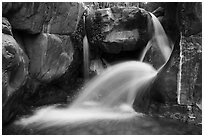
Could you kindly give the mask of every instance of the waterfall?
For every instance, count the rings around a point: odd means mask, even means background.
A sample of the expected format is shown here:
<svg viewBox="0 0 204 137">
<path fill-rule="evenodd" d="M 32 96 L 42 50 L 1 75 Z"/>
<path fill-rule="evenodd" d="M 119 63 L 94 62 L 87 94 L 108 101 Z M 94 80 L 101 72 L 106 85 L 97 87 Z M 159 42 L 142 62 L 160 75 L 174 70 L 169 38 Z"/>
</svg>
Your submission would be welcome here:
<svg viewBox="0 0 204 137">
<path fill-rule="evenodd" d="M 56 106 L 46 107 L 39 110 L 32 116 L 27 118 L 23 118 L 15 123 L 26 126 L 32 124 L 36 124 L 37 128 L 49 127 L 54 125 L 73 124 L 84 122 L 89 122 L 94 120 L 117 119 L 119 120 L 129 118 L 135 116 L 137 114 L 132 107 L 134 100 L 140 98 L 140 96 L 147 92 L 154 80 L 157 76 L 158 70 L 155 70 L 150 64 L 144 63 L 140 61 L 128 61 L 111 66 L 99 75 L 87 82 L 77 98 L 73 102 L 71 105 L 66 108 L 57 108 Z M 171 53 L 171 49 L 169 44 L 168 39 L 162 26 L 158 20 L 154 15 L 150 13 L 152 17 L 152 21 L 154 30 L 153 36 L 142 55 L 141 59 L 142 61 L 148 49 L 152 46 L 158 46 L 167 63 Z M 88 56 L 88 41 L 86 35 L 83 40 L 84 48 L 84 66 L 85 78 L 89 77 L 88 76 L 89 57 Z M 159 69 L 160 71 L 164 65 Z"/>
</svg>

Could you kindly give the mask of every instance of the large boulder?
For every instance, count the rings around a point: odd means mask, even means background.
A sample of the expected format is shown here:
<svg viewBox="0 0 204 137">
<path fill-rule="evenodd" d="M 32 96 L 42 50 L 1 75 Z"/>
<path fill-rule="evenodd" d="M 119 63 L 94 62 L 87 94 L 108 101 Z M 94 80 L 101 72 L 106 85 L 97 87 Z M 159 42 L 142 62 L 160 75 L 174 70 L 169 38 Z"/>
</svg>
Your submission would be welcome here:
<svg viewBox="0 0 204 137">
<path fill-rule="evenodd" d="M 129 52 L 133 51 L 137 54 L 135 51 L 143 49 L 146 45 L 148 41 L 151 37 L 151 35 L 149 32 L 149 25 L 151 21 L 150 17 L 147 11 L 144 10 L 136 7 L 114 7 L 110 8 L 93 10 L 94 9 L 90 10 L 89 14 L 86 19 L 86 29 L 91 48 L 91 49 L 96 48 L 100 48 L 101 51 L 108 54 L 122 54 L 122 52 Z"/>
<path fill-rule="evenodd" d="M 62 76 L 68 69 L 73 60 L 74 50 L 72 43 L 69 36 L 61 36 L 53 34 L 42 33 L 42 34 L 35 36 L 33 36 L 25 37 L 24 41 L 26 46 L 25 46 L 28 56 L 30 59 L 29 71 L 31 77 L 40 81 L 49 82 Z"/>
<path fill-rule="evenodd" d="M 8 35 L 8 32 L 11 33 L 10 27 L 9 22 L 7 22 L 8 24 L 6 25 L 9 25 L 5 27 L 4 21 L 2 22 L 3 27 L 2 28 L 3 30 L 7 30 L 6 33 L 2 33 L 2 73 L 3 77 L 2 82 L 3 105 L 5 104 L 9 97 L 21 87 L 26 81 L 28 73 L 28 58 L 21 46 L 19 45 L 13 37 L 12 35 Z M 5 19 L 6 18 L 2 19 L 5 20 Z"/>
<path fill-rule="evenodd" d="M 79 18 L 82 15 L 83 11 L 83 7 L 81 3 L 71 2 L 62 3 L 60 2 L 52 3 L 38 2 L 14 3 L 16 2 L 11 3 L 7 2 L 9 3 L 3 3 L 3 15 L 7 17 L 9 20 L 13 28 L 16 29 L 23 31 L 26 31 L 32 34 L 34 34 L 42 32 L 47 32 L 57 34 L 69 34 L 75 31 Z"/>
</svg>

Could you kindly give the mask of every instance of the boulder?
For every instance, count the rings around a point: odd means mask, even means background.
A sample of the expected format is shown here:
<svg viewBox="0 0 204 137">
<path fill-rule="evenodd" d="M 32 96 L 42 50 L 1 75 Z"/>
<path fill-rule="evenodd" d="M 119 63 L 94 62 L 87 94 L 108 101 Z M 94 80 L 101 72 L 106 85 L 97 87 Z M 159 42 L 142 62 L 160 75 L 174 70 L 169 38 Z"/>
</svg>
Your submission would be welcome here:
<svg viewBox="0 0 204 137">
<path fill-rule="evenodd" d="M 111 8 L 102 9 L 94 10 L 90 10 L 90 12 L 86 19 L 86 31 L 90 33 L 87 34 L 91 47 L 89 48 L 93 48 L 97 45 L 103 52 L 113 54 L 118 54 L 122 52 L 130 51 L 134 51 L 145 47 L 148 41 L 151 37 L 151 34 L 149 33 L 148 26 L 149 21 L 150 17 L 147 11 L 144 11 L 146 10 L 135 7 L 115 7 Z"/>
<path fill-rule="evenodd" d="M 19 3 L 11 3 L 11 5 L 12 5 L 10 9 L 6 15 L 6 16 L 9 20 L 14 30 L 15 29 L 26 31 L 33 34 L 42 32 L 43 24 L 45 22 L 47 14 L 46 13 L 47 8 L 45 4 L 43 3 L 32 3 L 21 3 L 17 2 Z"/>
<path fill-rule="evenodd" d="M 42 82 L 49 82 L 62 76 L 68 69 L 73 60 L 74 50 L 72 43 L 69 36 L 63 35 L 65 36 L 61 36 L 53 34 L 52 34 L 43 33 L 38 35 L 25 37 L 24 41 L 25 43 L 25 48 L 30 59 L 29 71 L 31 77 L 38 80 Z"/>
<path fill-rule="evenodd" d="M 20 30 L 25 31 L 31 34 L 36 34 L 42 32 L 46 32 L 54 34 L 68 34 L 74 32 L 76 28 L 80 16 L 82 15 L 83 11 L 83 7 L 81 3 L 71 2 L 64 3 L 58 2 L 54 3 L 36 2 L 27 2 L 23 3 L 17 2 L 19 3 L 3 3 L 3 11 L 4 15 L 8 18 L 13 28 L 16 29 Z"/>
<path fill-rule="evenodd" d="M 27 78 L 28 74 L 28 58 L 25 53 L 16 41 L 11 35 L 8 35 L 3 33 L 2 36 L 2 61 L 3 77 L 2 81 L 3 89 L 3 105 L 10 96 L 22 86 L 25 82 Z"/>
</svg>

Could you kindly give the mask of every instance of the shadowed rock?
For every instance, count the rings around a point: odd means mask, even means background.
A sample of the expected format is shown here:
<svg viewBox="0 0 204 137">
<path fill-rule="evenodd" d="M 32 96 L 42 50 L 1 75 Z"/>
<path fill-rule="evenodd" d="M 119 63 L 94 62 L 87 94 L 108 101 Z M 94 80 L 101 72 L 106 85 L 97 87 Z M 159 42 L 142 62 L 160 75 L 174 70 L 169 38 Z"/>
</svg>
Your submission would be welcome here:
<svg viewBox="0 0 204 137">
<path fill-rule="evenodd" d="M 90 46 L 91 49 L 98 48 L 103 52 L 109 54 L 119 54 L 123 52 L 134 51 L 139 50 L 142 48 L 144 48 L 148 41 L 151 37 L 151 34 L 149 33 L 148 26 L 150 16 L 149 16 L 148 12 L 142 9 L 135 7 L 114 7 L 112 8 L 101 9 L 95 10 L 90 10 L 89 14 L 86 19 L 86 31 L 88 32 L 88 36 L 91 47 Z"/>
<path fill-rule="evenodd" d="M 2 25 L 3 32 L 2 37 L 2 71 L 3 77 L 2 81 L 3 91 L 3 105 L 4 105 L 10 96 L 22 86 L 25 82 L 27 78 L 28 72 L 28 58 L 21 47 L 16 41 L 11 34 L 12 34 L 11 29 L 11 27 L 8 21 L 7 20 L 5 25 L 5 17 Z M 6 34 L 4 33 L 5 31 L 6 29 Z M 10 33 L 10 35 L 7 34 Z"/>
</svg>

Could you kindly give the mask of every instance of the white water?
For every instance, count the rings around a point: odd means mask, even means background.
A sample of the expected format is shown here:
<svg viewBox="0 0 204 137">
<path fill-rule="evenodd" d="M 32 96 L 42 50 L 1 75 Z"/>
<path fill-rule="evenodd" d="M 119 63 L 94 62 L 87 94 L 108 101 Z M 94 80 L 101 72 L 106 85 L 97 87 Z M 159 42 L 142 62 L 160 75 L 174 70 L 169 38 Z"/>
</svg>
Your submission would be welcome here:
<svg viewBox="0 0 204 137">
<path fill-rule="evenodd" d="M 157 75 L 157 71 L 151 65 L 137 61 L 128 61 L 110 67 L 101 74 L 97 76 L 86 84 L 80 95 L 78 97 L 68 108 L 59 109 L 53 106 L 40 109 L 32 116 L 27 118 L 23 118 L 15 123 L 25 126 L 36 123 L 39 128 L 47 127 L 55 125 L 61 125 L 70 123 L 74 124 L 93 121 L 93 120 L 97 120 L 114 119 L 118 120 L 130 118 L 138 114 L 133 110 L 132 105 L 135 98 L 140 98 L 143 92 L 147 92 L 149 86 L 150 86 Z M 143 59 L 147 51 L 151 45 L 158 45 L 166 61 L 169 59 L 171 51 L 166 35 L 160 23 L 155 16 L 151 13 L 152 17 L 153 26 L 155 31 L 153 38 L 150 42 L 147 48 L 142 55 L 141 59 Z M 87 38 L 85 38 L 84 41 L 88 43 Z"/>
</svg>

